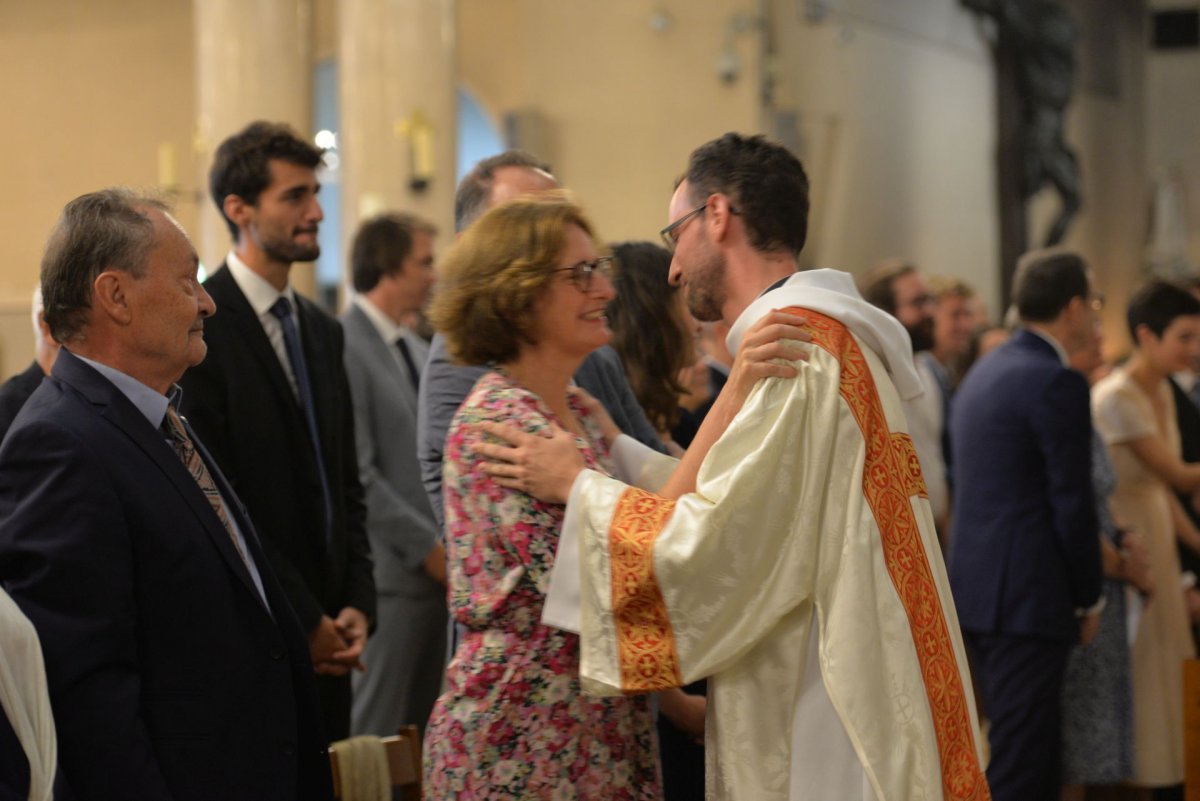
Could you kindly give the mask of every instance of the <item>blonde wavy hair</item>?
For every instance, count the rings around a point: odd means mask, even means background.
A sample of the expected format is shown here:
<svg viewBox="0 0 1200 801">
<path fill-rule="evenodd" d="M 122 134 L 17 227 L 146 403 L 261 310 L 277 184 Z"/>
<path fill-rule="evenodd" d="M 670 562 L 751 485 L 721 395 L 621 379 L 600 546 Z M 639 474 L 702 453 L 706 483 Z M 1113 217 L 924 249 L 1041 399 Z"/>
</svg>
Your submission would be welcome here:
<svg viewBox="0 0 1200 801">
<path fill-rule="evenodd" d="M 450 357 L 462 364 L 506 363 L 516 358 L 522 345 L 534 343 L 532 308 L 553 278 L 566 245 L 568 225 L 577 225 L 590 237 L 599 253 L 606 253 L 580 207 L 565 192 L 557 191 L 513 200 L 494 207 L 471 225 L 448 251 L 439 267 L 438 290 L 429 310 L 430 322 L 445 336 Z"/>
</svg>

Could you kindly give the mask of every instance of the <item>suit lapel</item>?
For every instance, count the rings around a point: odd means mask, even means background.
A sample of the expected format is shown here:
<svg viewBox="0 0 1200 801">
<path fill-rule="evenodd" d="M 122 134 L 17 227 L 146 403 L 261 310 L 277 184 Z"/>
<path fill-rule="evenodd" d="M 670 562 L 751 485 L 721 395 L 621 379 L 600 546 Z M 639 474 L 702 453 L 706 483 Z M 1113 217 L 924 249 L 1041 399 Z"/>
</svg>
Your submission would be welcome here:
<svg viewBox="0 0 1200 801">
<path fill-rule="evenodd" d="M 248 512 L 244 507 L 218 466 L 216 461 L 207 450 L 191 426 L 183 419 L 184 427 L 208 469 L 211 476 L 226 504 L 227 511 L 232 515 L 241 534 L 261 575 L 267 563 Z M 236 552 L 224 527 L 220 525 L 219 529 L 224 538 L 224 543 L 228 545 L 227 562 L 230 555 L 236 560 L 235 571 L 260 602 L 265 603 L 241 558 Z M 208 502 L 204 498 L 206 507 Z"/>
<path fill-rule="evenodd" d="M 198 485 L 160 431 L 156 430 L 146 418 L 118 388 L 68 351 L 64 350 L 59 355 L 53 374 L 76 389 L 95 406 L 101 407 L 100 415 L 120 430 L 154 463 L 175 488 L 210 538 L 229 567 L 256 597 L 260 597 L 245 565 L 238 554 L 230 537 Z M 226 484 L 220 489 L 227 500 L 234 497 Z M 204 457 L 210 468 L 215 464 L 205 452 Z M 194 432 L 188 432 L 198 446 Z"/>
<path fill-rule="evenodd" d="M 332 351 L 334 346 L 325 334 L 325 321 L 321 319 L 321 313 L 306 299 L 297 294 L 297 311 L 300 322 L 300 337 L 308 369 L 319 437 L 327 468 L 330 463 L 331 432 L 336 426 L 334 415 L 334 397 L 340 377 L 328 368 L 334 363 Z M 334 477 L 328 476 L 331 483 Z"/>
<path fill-rule="evenodd" d="M 361 344 L 376 369 L 390 377 L 395 393 L 407 403 L 415 414 L 417 397 L 409 377 L 393 352 L 395 345 L 385 341 L 363 311 L 356 306 L 352 306 L 343 319 L 348 339 L 352 337 Z"/>
<path fill-rule="evenodd" d="M 227 317 L 229 327 L 234 328 L 236 341 L 247 350 L 263 372 L 278 398 L 280 408 L 286 408 L 294 411 L 298 420 L 303 422 L 300 406 L 277 355 L 268 338 L 260 320 L 224 263 L 205 283 L 205 287 L 217 303 L 217 314 Z"/>
</svg>

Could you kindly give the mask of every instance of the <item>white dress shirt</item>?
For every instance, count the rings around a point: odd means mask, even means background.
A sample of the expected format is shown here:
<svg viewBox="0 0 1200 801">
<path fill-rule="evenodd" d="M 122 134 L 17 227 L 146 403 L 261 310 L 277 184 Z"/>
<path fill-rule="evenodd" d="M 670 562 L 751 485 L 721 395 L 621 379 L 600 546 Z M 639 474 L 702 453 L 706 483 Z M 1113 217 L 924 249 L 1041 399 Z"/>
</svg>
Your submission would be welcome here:
<svg viewBox="0 0 1200 801">
<path fill-rule="evenodd" d="M 295 395 L 299 397 L 295 375 L 287 351 L 281 322 L 270 310 L 280 296 L 287 297 L 293 310 L 292 318 L 300 334 L 300 323 L 295 293 L 289 281 L 282 292 L 276 290 L 273 286 L 244 263 L 235 252 L 230 251 L 226 259 L 226 264 L 233 278 L 255 312 L 277 356 Z"/>
</svg>

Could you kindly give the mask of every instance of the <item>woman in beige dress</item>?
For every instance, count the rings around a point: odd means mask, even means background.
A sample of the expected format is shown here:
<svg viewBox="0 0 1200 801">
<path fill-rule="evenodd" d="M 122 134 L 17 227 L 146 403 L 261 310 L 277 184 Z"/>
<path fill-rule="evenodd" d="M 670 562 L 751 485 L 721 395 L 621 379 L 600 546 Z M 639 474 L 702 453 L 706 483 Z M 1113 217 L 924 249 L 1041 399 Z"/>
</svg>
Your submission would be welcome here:
<svg viewBox="0 0 1200 801">
<path fill-rule="evenodd" d="M 1118 521 L 1143 533 L 1148 548 L 1155 592 L 1140 621 L 1132 651 L 1134 699 L 1134 784 L 1146 787 L 1170 787 L 1184 780 L 1182 675 L 1183 661 L 1195 656 L 1175 540 L 1179 538 L 1194 549 L 1200 550 L 1200 537 L 1170 489 L 1189 491 L 1200 489 L 1200 464 L 1182 463 L 1176 414 L 1167 375 L 1190 368 L 1200 346 L 1200 302 L 1180 288 L 1156 280 L 1139 289 L 1130 301 L 1127 320 L 1136 347 L 1128 363 L 1096 385 L 1093 398 L 1094 423 L 1110 450 L 1118 481 L 1112 504 Z"/>
</svg>

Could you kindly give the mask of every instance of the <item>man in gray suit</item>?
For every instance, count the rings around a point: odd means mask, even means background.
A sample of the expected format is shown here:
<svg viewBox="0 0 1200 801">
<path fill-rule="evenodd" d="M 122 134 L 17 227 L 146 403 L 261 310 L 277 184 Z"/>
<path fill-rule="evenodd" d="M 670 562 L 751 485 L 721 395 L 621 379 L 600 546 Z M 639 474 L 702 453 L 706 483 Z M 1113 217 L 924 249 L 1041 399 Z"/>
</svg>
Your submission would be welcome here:
<svg viewBox="0 0 1200 801">
<path fill-rule="evenodd" d="M 417 389 L 429 346 L 401 323 L 425 307 L 433 282 L 433 227 L 411 215 L 390 212 L 365 221 L 355 236 L 351 256 L 353 286 L 358 294 L 340 319 L 345 333 L 345 362 L 353 403 L 360 476 L 366 493 L 367 530 L 371 545 L 378 598 L 378 626 L 362 657 L 368 671 L 354 675 L 352 729 L 355 734 L 393 735 L 401 724 L 414 723 L 424 727 L 440 689 L 447 631 L 445 551 L 438 538 L 438 528 L 421 480 L 416 455 Z"/>
</svg>

